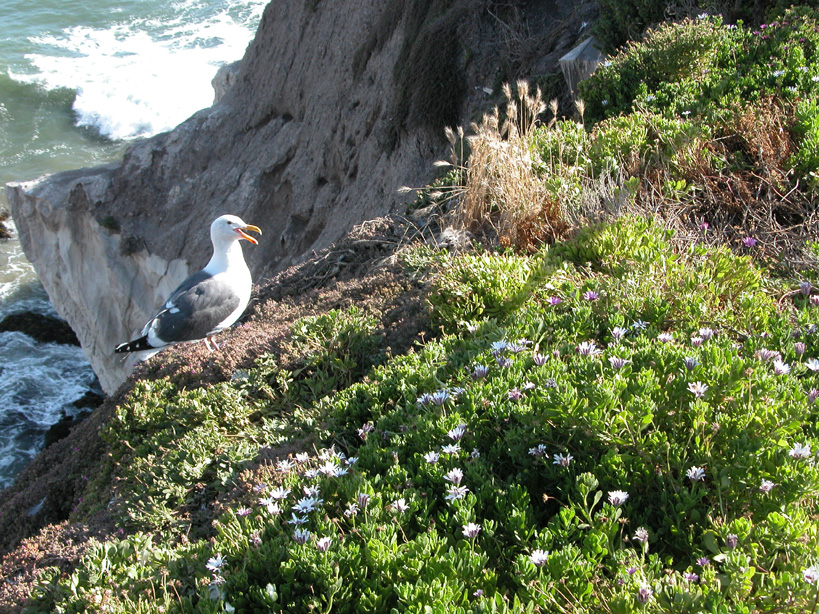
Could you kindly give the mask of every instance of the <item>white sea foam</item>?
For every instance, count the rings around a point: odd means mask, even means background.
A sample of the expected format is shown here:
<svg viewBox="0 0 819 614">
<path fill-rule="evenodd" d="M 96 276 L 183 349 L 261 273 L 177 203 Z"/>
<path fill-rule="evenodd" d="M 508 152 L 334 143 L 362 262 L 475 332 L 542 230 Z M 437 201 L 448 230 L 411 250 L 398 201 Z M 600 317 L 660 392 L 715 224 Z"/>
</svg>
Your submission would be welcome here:
<svg viewBox="0 0 819 614">
<path fill-rule="evenodd" d="M 169 130 L 200 109 L 212 105 L 213 92 L 210 81 L 221 64 L 241 59 L 252 36 L 266 1 L 246 0 L 236 3 L 229 13 L 226 7 L 203 12 L 201 4 L 192 0 L 178 5 L 179 14 L 169 20 L 158 17 L 115 23 L 106 28 L 75 26 L 58 33 L 30 39 L 39 51 L 25 55 L 32 68 L 31 74 L 14 74 L 13 79 L 41 83 L 48 89 L 67 88 L 77 92 L 74 108 L 78 125 L 94 127 L 102 134 L 115 140 L 147 136 Z M 242 4 L 244 10 L 236 11 L 236 4 Z"/>
<path fill-rule="evenodd" d="M 24 467 L 42 446 L 45 433 L 48 427 L 56 423 L 65 415 L 73 415 L 79 412 L 71 404 L 80 398 L 94 386 L 95 377 L 80 348 L 74 346 L 38 343 L 26 335 L 16 332 L 0 332 L 0 353 L 3 357 L 0 381 L 0 467 L 0 489 L 10 484 L 15 473 Z"/>
</svg>

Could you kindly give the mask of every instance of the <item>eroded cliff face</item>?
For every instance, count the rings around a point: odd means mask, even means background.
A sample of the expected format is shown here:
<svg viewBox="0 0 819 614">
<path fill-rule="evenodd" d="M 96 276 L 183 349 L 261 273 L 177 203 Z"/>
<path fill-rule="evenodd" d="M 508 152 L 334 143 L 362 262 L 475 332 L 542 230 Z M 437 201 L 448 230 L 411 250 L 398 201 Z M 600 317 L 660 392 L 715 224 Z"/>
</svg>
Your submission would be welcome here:
<svg viewBox="0 0 819 614">
<path fill-rule="evenodd" d="M 501 82 L 533 71 L 556 71 L 556 58 L 577 39 L 577 26 L 590 10 L 570 2 L 498 4 L 485 0 L 334 0 L 272 1 L 265 10 L 260 27 L 237 72 L 222 81 L 215 105 L 196 114 L 173 131 L 133 144 L 119 163 L 9 185 L 6 192 L 25 252 L 34 265 L 57 310 L 74 329 L 105 390 L 111 394 L 127 376 L 131 366 L 113 354 L 113 347 L 136 333 L 174 287 L 192 271 L 204 266 L 210 254 L 209 223 L 220 214 L 233 213 L 265 230 L 259 246 L 243 246 L 254 279 L 259 280 L 334 242 L 356 223 L 402 209 L 408 198 L 396 192 L 401 185 L 423 185 L 432 177 L 432 162 L 446 153 L 443 126 L 468 122 L 499 99 L 492 94 Z"/>
</svg>

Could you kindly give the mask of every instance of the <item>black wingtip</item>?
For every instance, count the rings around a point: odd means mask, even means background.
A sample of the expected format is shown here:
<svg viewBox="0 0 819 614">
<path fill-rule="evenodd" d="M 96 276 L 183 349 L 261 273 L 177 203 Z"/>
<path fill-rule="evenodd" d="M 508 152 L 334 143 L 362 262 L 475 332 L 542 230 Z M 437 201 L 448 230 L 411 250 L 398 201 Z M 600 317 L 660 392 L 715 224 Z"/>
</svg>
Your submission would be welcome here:
<svg viewBox="0 0 819 614">
<path fill-rule="evenodd" d="M 149 343 L 146 335 L 135 340 L 120 344 L 114 350 L 115 353 L 123 353 L 154 349 Z"/>
</svg>

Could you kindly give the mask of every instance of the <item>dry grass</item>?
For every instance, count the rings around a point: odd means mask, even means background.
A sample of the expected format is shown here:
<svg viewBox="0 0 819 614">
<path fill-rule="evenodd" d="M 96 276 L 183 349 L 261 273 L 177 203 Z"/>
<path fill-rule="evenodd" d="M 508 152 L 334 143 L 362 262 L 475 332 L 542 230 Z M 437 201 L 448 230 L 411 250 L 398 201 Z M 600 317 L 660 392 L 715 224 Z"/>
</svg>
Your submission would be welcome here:
<svg viewBox="0 0 819 614">
<path fill-rule="evenodd" d="M 527 83 L 520 81 L 515 95 L 509 85 L 504 86 L 506 101 L 505 117 L 501 117 L 499 109 L 484 117 L 481 123 L 472 126 L 473 134 L 467 137 L 470 153 L 468 164 L 464 169 L 465 184 L 459 192 L 460 203 L 453 213 L 454 222 L 459 226 L 472 232 L 483 233 L 490 229 L 496 234 L 500 245 L 523 251 L 532 251 L 545 241 L 550 241 L 562 235 L 567 227 L 560 204 L 550 192 L 538 172 L 532 137 L 546 108 L 539 89 L 531 91 Z M 457 141 L 454 132 L 447 134 L 455 149 Z M 556 112 L 556 101 L 551 106 L 553 117 Z"/>
</svg>

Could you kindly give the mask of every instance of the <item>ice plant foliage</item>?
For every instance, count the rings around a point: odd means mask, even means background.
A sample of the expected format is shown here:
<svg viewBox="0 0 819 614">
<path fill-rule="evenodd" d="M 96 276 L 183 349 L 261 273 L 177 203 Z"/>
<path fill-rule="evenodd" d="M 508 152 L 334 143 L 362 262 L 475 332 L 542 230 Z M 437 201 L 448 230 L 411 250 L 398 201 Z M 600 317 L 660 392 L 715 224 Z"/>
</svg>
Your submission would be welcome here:
<svg viewBox="0 0 819 614">
<path fill-rule="evenodd" d="M 108 443 L 115 466 L 116 512 L 148 530 L 91 548 L 67 581 L 54 574 L 41 611 L 94 611 L 122 597 L 110 611 L 159 614 L 159 607 L 236 611 L 379 611 L 383 609 L 453 611 L 688 611 L 811 610 L 817 583 L 815 536 L 817 529 L 816 421 L 819 380 L 812 370 L 819 334 L 808 332 L 817 312 L 797 296 L 792 304 L 767 295 L 769 284 L 746 255 L 697 243 L 689 250 L 662 246 L 667 232 L 623 225 L 579 230 L 586 245 L 556 246 L 573 260 L 549 261 L 555 253 L 506 257 L 509 274 L 482 256 L 468 276 L 454 264 L 469 256 L 440 255 L 434 283 L 454 284 L 461 297 L 435 334 L 401 356 L 371 351 L 381 362 L 351 381 L 331 378 L 329 368 L 299 354 L 299 373 L 288 373 L 278 357 L 233 388 L 231 383 L 177 393 L 166 380 L 136 383 L 132 405 L 113 413 Z M 339 337 L 335 329 L 323 343 L 309 343 L 309 351 L 331 352 Z M 213 514 L 204 532 L 189 520 L 198 508 Z M 773 365 L 785 355 L 792 372 L 774 376 Z M 657 342 L 656 333 L 674 327 L 677 342 Z M 588 303 L 582 292 L 592 285 L 604 300 Z M 352 362 L 344 349 L 331 363 L 339 369 Z M 542 302 L 558 292 L 565 300 L 557 309 Z M 478 302 L 480 313 L 455 313 Z M 263 461 L 290 449 L 293 457 Z M 185 539 L 162 538 L 182 528 Z M 479 323 L 467 336 L 463 322 Z M 442 294 L 433 286 L 431 304 Z M 495 355 L 509 364 L 497 369 Z M 171 438 L 184 433 L 184 446 Z"/>
</svg>

